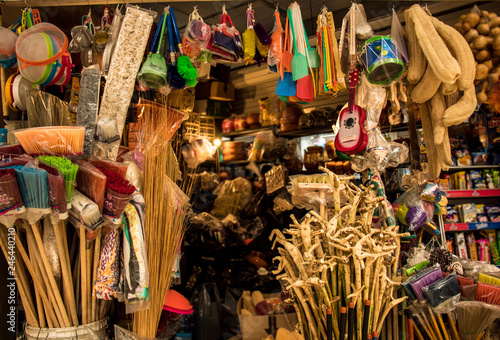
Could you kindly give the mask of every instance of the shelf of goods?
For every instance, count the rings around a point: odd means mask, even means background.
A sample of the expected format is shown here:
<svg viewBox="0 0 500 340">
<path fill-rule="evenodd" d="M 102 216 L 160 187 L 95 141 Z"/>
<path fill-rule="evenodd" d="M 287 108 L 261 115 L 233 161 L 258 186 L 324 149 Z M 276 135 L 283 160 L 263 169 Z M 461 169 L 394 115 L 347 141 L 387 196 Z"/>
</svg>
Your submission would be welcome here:
<svg viewBox="0 0 500 340">
<path fill-rule="evenodd" d="M 446 197 L 449 198 L 467 198 L 490 197 L 500 197 L 500 189 L 469 189 L 467 190 L 451 190 L 445 191 Z"/>
<path fill-rule="evenodd" d="M 314 128 L 306 129 L 299 129 L 294 131 L 286 132 L 281 132 L 278 127 L 274 126 L 269 126 L 253 129 L 248 129 L 239 131 L 235 131 L 228 133 L 222 133 L 220 137 L 228 138 L 249 137 L 265 131 L 273 131 L 277 137 L 291 138 L 295 138 L 318 135 L 321 134 L 333 133 L 333 130 L 331 126 L 318 127 Z M 380 128 L 382 133 L 398 132 L 407 131 L 408 129 L 408 123 L 402 123 L 402 124 L 386 126 Z M 421 123 L 417 122 L 416 128 L 421 128 Z"/>
<path fill-rule="evenodd" d="M 493 229 L 500 229 L 500 222 L 479 222 L 477 223 L 445 223 L 444 226 L 445 231 L 472 231 L 476 230 Z"/>
<path fill-rule="evenodd" d="M 500 165 L 479 164 L 478 164 L 477 165 L 461 166 L 451 166 L 447 172 L 451 172 L 468 170 L 472 170 L 491 169 L 500 168 Z"/>
</svg>

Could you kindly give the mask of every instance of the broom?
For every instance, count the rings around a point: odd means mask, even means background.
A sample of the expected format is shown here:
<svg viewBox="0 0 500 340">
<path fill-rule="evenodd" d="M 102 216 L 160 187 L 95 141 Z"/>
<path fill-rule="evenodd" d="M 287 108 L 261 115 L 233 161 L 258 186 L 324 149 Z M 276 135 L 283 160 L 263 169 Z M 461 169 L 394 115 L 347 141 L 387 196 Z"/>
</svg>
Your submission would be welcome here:
<svg viewBox="0 0 500 340">
<path fill-rule="evenodd" d="M 484 283 L 482 282 L 478 282 L 477 284 L 477 288 L 475 298 L 476 301 L 481 301 L 490 304 L 500 306 L 500 286 L 493 285 Z"/>
<path fill-rule="evenodd" d="M 85 130 L 85 127 L 67 126 L 46 126 L 44 127 L 21 129 L 14 131 L 14 135 L 18 140 L 23 148 L 28 154 L 33 155 L 58 154 L 59 155 L 82 155 Z"/>
<path fill-rule="evenodd" d="M 57 168 L 61 172 L 65 180 L 66 196 L 69 210 L 71 208 L 71 204 L 75 182 L 76 177 L 78 170 L 78 165 L 74 164 L 68 159 L 63 157 L 51 156 L 40 156 L 39 158 L 42 162 L 46 164 Z"/>
<path fill-rule="evenodd" d="M 496 319 L 500 317 L 500 307 L 477 301 L 462 301 L 457 303 L 457 321 L 459 325 L 460 340 L 476 340 L 480 338 L 484 330 L 492 324 Z"/>
<path fill-rule="evenodd" d="M 171 283 L 173 268 L 185 228 L 186 205 L 189 200 L 170 178 L 175 178 L 177 158 L 169 150 L 169 141 L 181 124 L 184 115 L 180 112 L 155 103 L 145 104 L 141 101 L 137 106 L 143 114 L 139 122 L 140 131 L 139 136 L 139 150 L 143 152 L 145 161 L 144 172 L 144 198 L 146 209 L 144 217 L 144 234 L 147 246 L 147 256 L 149 275 L 150 297 L 150 309 L 134 313 L 132 331 L 143 336 L 155 337 L 163 306 L 163 301 Z M 188 178 L 186 186 L 189 191 L 192 186 L 192 178 Z"/>
<path fill-rule="evenodd" d="M 480 272 L 478 275 L 478 281 L 480 282 L 498 286 L 500 286 L 500 273 L 496 272 L 490 272 L 486 273 L 484 272 Z"/>
<path fill-rule="evenodd" d="M 433 308 L 446 312 L 448 316 L 453 336 L 458 340 L 458 334 L 454 320 L 451 314 L 452 309 L 454 309 L 454 303 L 460 298 L 460 288 L 457 275 L 453 274 L 454 275 L 448 275 L 428 286 L 423 288 L 423 293 L 430 304 Z M 446 339 L 448 339 L 448 335 L 446 330 L 440 313 L 437 313 L 438 319 Z"/>
<path fill-rule="evenodd" d="M 128 166 L 121 163 L 116 162 L 108 160 L 100 159 L 91 159 L 90 162 L 92 165 L 98 168 L 103 168 L 111 171 L 124 178 L 125 178 L 127 172 Z"/>
<path fill-rule="evenodd" d="M 52 206 L 52 210 L 51 219 L 54 230 L 59 258 L 60 262 L 64 288 L 65 299 L 67 302 L 73 325 L 74 326 L 79 324 L 74 293 L 71 271 L 71 267 L 69 261 L 69 254 L 67 240 L 63 228 L 67 228 L 62 221 L 68 218 L 65 181 L 60 171 L 56 168 L 40 163 L 39 167 L 47 172 L 48 185 L 49 189 L 49 199 Z"/>
<path fill-rule="evenodd" d="M 96 167 L 107 177 L 106 186 L 106 192 L 103 213 L 105 220 L 106 220 L 113 225 L 118 226 L 121 222 L 121 217 L 132 195 L 136 189 L 128 180 L 111 170 L 101 167 Z"/>
<path fill-rule="evenodd" d="M 86 196 L 98 205 L 99 209 L 102 213 L 104 204 L 104 200 L 106 181 L 106 176 L 93 165 L 89 162 L 81 160 L 76 160 L 75 163 L 79 166 L 79 170 L 76 177 L 76 183 L 78 188 L 80 192 Z"/>
<path fill-rule="evenodd" d="M 41 235 L 40 226 L 38 221 L 40 217 L 50 212 L 50 208 L 47 173 L 45 170 L 31 167 L 25 167 L 20 169 L 16 169 L 16 174 L 22 198 L 28 210 L 26 218 L 28 219 L 30 226 L 25 221 L 25 225 L 31 243 L 30 252 L 35 254 L 35 258 L 43 278 L 46 283 L 46 288 L 52 301 L 55 311 L 59 318 L 59 322 L 62 327 L 69 327 L 71 326 L 66 309 L 64 305 L 45 251 Z"/>
<path fill-rule="evenodd" d="M 0 215 L 3 215 L 10 211 L 18 208 L 23 206 L 22 198 L 19 190 L 15 170 L 11 168 L 9 169 L 0 169 L 0 189 L 4 198 L 0 202 Z"/>
</svg>

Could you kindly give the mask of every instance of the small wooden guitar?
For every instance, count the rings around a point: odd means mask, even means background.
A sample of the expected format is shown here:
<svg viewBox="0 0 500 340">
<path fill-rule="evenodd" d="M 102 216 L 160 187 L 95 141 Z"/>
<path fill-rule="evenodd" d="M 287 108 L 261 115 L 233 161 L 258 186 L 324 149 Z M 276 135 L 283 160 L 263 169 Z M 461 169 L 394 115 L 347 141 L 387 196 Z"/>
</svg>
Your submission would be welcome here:
<svg viewBox="0 0 500 340">
<path fill-rule="evenodd" d="M 359 70 L 356 68 L 350 71 L 349 76 L 349 102 L 348 107 L 343 109 L 340 114 L 339 123 L 339 130 L 335 139 L 335 147 L 338 151 L 349 154 L 359 153 L 365 149 L 368 141 L 367 134 L 364 125 L 366 114 L 365 110 L 359 106 L 355 104 L 355 97 L 356 87 L 359 77 Z"/>
<path fill-rule="evenodd" d="M 355 104 L 356 87 L 359 79 L 359 71 L 356 65 L 355 30 L 355 21 L 354 12 L 351 8 L 349 45 L 350 47 L 350 61 L 349 84 L 349 98 L 348 107 L 341 111 L 339 119 L 339 130 L 335 138 L 335 149 L 346 154 L 354 154 L 363 151 L 366 147 L 368 139 L 364 124 L 366 117 L 366 113 L 364 109 Z"/>
</svg>

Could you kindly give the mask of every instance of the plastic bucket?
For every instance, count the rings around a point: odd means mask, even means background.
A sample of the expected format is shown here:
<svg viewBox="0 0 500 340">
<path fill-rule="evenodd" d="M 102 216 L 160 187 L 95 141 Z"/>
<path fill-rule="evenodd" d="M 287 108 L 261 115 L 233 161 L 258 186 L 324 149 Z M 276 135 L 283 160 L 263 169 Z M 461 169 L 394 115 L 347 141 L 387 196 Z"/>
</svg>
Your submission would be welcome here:
<svg viewBox="0 0 500 340">
<path fill-rule="evenodd" d="M 107 318 L 88 324 L 65 328 L 46 328 L 26 327 L 25 331 L 26 339 L 30 340 L 45 339 L 49 339 L 86 340 L 95 340 L 108 339 L 106 331 L 108 323 Z"/>
<path fill-rule="evenodd" d="M 15 49 L 17 37 L 15 33 L 3 27 L 0 27 L 0 64 L 5 67 L 10 67 L 16 64 L 16 51 Z"/>
<path fill-rule="evenodd" d="M 66 51 L 68 44 L 68 39 L 60 29 L 53 25 L 48 23 L 42 23 L 29 28 L 20 35 L 16 42 L 16 53 L 21 74 L 31 82 L 40 84 L 42 83 L 47 84 L 51 82 L 57 72 L 58 67 L 61 67 L 60 62 L 58 62 Z"/>
<path fill-rule="evenodd" d="M 27 111 L 27 90 L 33 88 L 40 89 L 40 85 L 35 85 L 31 82 L 19 74 L 17 74 L 12 76 L 12 80 L 11 85 L 9 90 L 12 101 L 12 106 L 16 109 L 22 111 Z"/>
</svg>

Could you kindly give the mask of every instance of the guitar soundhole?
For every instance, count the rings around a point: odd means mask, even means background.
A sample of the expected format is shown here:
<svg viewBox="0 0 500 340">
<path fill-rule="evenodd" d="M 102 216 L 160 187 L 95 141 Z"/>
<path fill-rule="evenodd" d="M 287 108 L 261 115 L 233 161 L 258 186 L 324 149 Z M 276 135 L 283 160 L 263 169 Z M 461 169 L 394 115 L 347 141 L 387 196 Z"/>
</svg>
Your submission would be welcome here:
<svg viewBox="0 0 500 340">
<path fill-rule="evenodd" d="M 353 128 L 356 123 L 356 118 L 348 118 L 344 123 L 345 128 L 349 129 Z"/>
</svg>

